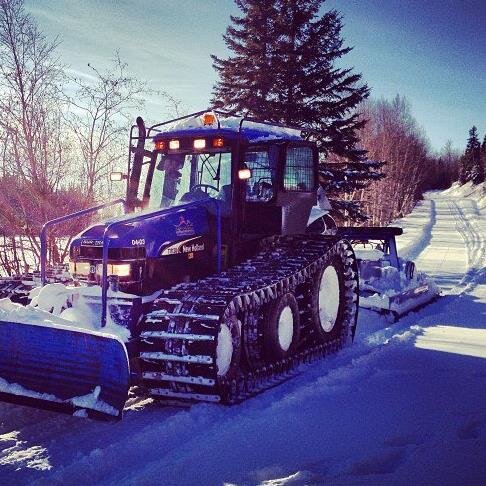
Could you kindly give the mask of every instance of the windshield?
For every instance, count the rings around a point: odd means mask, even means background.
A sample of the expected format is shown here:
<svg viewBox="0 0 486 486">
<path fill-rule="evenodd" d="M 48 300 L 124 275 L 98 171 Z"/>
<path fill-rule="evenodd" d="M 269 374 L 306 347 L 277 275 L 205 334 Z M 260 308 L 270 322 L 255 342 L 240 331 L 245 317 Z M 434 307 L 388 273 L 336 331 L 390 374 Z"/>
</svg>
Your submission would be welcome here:
<svg viewBox="0 0 486 486">
<path fill-rule="evenodd" d="M 149 208 L 169 207 L 204 199 L 209 197 L 221 200 L 230 205 L 231 200 L 231 153 L 199 153 L 197 154 L 163 154 L 154 172 L 151 186 L 149 204 Z"/>
</svg>

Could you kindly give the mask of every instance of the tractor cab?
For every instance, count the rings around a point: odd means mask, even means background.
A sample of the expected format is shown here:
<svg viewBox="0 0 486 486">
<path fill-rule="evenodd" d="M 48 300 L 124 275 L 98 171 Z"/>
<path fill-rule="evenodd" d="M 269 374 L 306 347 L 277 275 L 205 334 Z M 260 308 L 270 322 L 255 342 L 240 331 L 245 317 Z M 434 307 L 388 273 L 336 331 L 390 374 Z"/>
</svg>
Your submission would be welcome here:
<svg viewBox="0 0 486 486">
<path fill-rule="evenodd" d="M 223 244 L 234 262 L 252 250 L 252 243 L 268 235 L 305 233 L 311 209 L 316 203 L 318 154 L 314 143 L 303 140 L 300 130 L 282 127 L 248 118 L 230 116 L 224 113 L 211 111 L 198 113 L 146 129 L 141 119 L 137 122 L 138 136 L 131 136 L 131 152 L 134 156 L 130 163 L 128 179 L 127 200 L 131 211 L 176 207 L 195 202 L 207 209 L 213 226 L 216 212 L 221 219 Z M 147 146 L 151 142 L 151 151 Z"/>
</svg>

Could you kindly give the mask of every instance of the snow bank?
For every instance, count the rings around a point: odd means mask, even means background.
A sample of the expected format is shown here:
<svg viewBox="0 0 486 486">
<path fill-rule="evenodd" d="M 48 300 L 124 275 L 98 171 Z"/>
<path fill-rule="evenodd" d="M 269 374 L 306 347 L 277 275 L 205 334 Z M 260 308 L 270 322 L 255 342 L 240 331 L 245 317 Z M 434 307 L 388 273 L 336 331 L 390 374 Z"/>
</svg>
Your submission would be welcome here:
<svg viewBox="0 0 486 486">
<path fill-rule="evenodd" d="M 484 182 L 475 185 L 471 182 L 468 182 L 462 185 L 455 181 L 450 188 L 438 193 L 437 197 L 444 198 L 455 198 L 453 199 L 467 198 L 475 200 L 477 202 L 481 201 L 484 198 L 486 190 L 486 183 Z"/>
<path fill-rule="evenodd" d="M 390 225 L 401 227 L 404 233 L 397 238 L 397 245 L 399 254 L 402 258 L 414 261 L 420 254 L 430 243 L 432 235 L 432 230 L 436 221 L 436 204 L 434 199 L 428 198 L 418 203 L 411 214 L 401 220 L 395 221 Z"/>
<path fill-rule="evenodd" d="M 457 354 L 464 356 L 469 356 L 481 358 L 486 358 L 486 329 L 467 328 L 443 325 L 425 328 L 421 336 L 417 337 L 415 345 L 418 348 Z"/>
</svg>

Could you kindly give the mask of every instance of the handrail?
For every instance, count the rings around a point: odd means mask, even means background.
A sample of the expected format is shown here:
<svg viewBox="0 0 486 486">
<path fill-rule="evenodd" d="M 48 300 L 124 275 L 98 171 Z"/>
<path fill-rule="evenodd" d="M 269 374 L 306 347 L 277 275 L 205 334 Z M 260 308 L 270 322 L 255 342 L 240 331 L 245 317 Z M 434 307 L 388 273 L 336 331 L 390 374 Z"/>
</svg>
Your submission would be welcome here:
<svg viewBox="0 0 486 486">
<path fill-rule="evenodd" d="M 125 213 L 127 209 L 125 199 L 118 199 L 113 201 L 105 203 L 89 208 L 56 218 L 45 223 L 42 228 L 40 233 L 41 249 L 41 281 L 42 287 L 46 282 L 46 273 L 47 251 L 47 231 L 50 227 L 65 221 L 86 215 L 117 204 L 123 204 Z"/>
<path fill-rule="evenodd" d="M 170 214 L 178 212 L 179 210 L 194 206 L 200 206 L 205 203 L 210 202 L 216 205 L 217 223 L 217 272 L 221 273 L 221 246 L 222 242 L 221 237 L 221 214 L 220 201 L 212 198 L 209 198 L 198 201 L 196 201 L 170 208 L 163 208 L 149 213 L 137 214 L 132 217 L 121 220 L 115 221 L 108 225 L 105 229 L 103 236 L 102 267 L 102 280 L 101 284 L 102 290 L 102 304 L 101 327 L 105 327 L 107 318 L 108 277 L 107 273 L 108 265 L 108 253 L 110 241 L 113 237 L 109 234 L 111 230 L 120 225 L 130 223 L 143 221 L 157 216 L 161 214 Z"/>
</svg>

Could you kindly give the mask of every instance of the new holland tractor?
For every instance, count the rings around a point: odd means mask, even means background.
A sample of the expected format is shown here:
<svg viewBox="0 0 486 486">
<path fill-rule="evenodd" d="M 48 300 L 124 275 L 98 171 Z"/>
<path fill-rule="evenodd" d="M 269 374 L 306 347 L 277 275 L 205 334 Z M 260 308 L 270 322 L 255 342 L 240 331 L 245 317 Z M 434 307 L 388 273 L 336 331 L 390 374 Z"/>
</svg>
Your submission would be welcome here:
<svg viewBox="0 0 486 486">
<path fill-rule="evenodd" d="M 41 234 L 41 279 L 22 277 L 4 279 L 0 286 L 0 400 L 100 418 L 120 418 L 130 386 L 160 401 L 236 403 L 292 376 L 298 365 L 336 351 L 353 340 L 357 321 L 359 276 L 357 260 L 349 240 L 336 234 L 324 203 L 318 204 L 318 153 L 314 142 L 306 141 L 298 130 L 212 110 L 201 112 L 146 128 L 140 117 L 131 130 L 127 173 L 112 173 L 112 180 L 127 180 L 126 198 L 81 211 L 46 223 Z M 47 232 L 53 225 L 86 215 L 115 204 L 124 204 L 125 214 L 88 227 L 71 241 L 69 275 L 54 274 L 47 267 Z"/>
<path fill-rule="evenodd" d="M 42 233 L 41 287 L 20 278 L 3 282 L 0 310 L 0 399 L 84 415 L 120 417 L 131 384 L 136 384 L 155 399 L 236 403 L 286 378 L 297 365 L 336 350 L 352 340 L 356 326 L 358 303 L 358 271 L 353 249 L 347 241 L 336 236 L 308 232 L 309 215 L 316 202 L 318 183 L 318 156 L 315 144 L 302 139 L 300 131 L 213 111 L 198 113 L 147 128 L 139 117 L 131 132 L 128 174 L 114 173 L 112 179 L 127 179 L 126 215 L 84 229 L 70 244 L 70 271 L 73 282 L 53 283 L 46 269 L 46 232 L 51 225 L 91 212 L 87 210 L 47 223 Z M 323 229 L 317 218 L 311 228 Z"/>
</svg>

